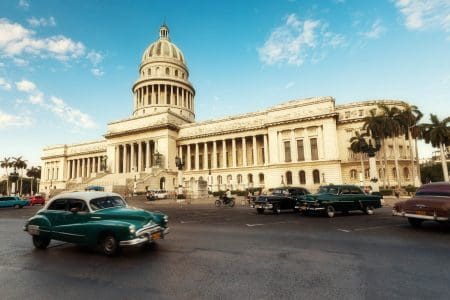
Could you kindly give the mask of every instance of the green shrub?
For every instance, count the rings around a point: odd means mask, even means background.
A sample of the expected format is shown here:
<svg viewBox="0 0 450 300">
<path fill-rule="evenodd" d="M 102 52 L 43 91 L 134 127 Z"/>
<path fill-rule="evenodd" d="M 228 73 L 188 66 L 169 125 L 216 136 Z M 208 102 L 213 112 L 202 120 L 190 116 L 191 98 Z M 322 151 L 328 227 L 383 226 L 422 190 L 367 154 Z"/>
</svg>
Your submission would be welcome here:
<svg viewBox="0 0 450 300">
<path fill-rule="evenodd" d="M 411 185 L 407 185 L 409 186 L 404 187 L 405 191 L 408 192 L 408 195 L 414 194 L 416 192 L 417 188 Z"/>
<path fill-rule="evenodd" d="M 393 194 L 393 189 L 380 189 L 380 194 L 384 196 L 392 196 Z"/>
</svg>

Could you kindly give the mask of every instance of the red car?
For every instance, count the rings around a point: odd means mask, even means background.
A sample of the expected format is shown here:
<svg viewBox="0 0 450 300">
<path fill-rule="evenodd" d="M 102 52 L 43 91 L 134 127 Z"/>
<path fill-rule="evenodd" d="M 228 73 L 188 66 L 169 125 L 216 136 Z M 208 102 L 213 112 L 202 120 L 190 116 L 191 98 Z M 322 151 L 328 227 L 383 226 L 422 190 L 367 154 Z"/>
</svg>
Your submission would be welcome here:
<svg viewBox="0 0 450 300">
<path fill-rule="evenodd" d="M 414 227 L 419 227 L 423 221 L 428 221 L 426 220 L 441 222 L 439 223 L 449 222 L 450 212 L 450 182 L 437 182 L 422 185 L 416 192 L 414 197 L 407 201 L 399 202 L 394 205 L 392 213 L 394 215 L 408 218 L 409 223 Z"/>
<path fill-rule="evenodd" d="M 33 196 L 32 195 L 29 199 L 31 207 L 32 206 L 38 204 L 44 205 L 45 204 L 45 200 L 43 196 L 37 195 Z"/>
</svg>

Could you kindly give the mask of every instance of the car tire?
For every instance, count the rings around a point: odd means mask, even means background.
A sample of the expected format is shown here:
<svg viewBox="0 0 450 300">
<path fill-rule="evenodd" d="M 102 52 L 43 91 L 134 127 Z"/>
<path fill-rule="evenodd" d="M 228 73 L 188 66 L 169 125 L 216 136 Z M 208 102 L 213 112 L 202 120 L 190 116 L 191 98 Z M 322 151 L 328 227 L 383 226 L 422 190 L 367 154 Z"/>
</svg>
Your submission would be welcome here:
<svg viewBox="0 0 450 300">
<path fill-rule="evenodd" d="M 100 241 L 100 246 L 103 253 L 108 256 L 114 256 L 118 254 L 120 247 L 119 249 L 119 244 L 117 240 L 113 234 L 108 233 L 108 234 L 103 235 Z"/>
<path fill-rule="evenodd" d="M 281 213 L 281 209 L 280 209 L 279 205 L 275 205 L 273 209 L 273 212 L 276 214 L 280 214 Z"/>
<path fill-rule="evenodd" d="M 215 202 L 215 206 L 218 207 L 220 207 L 222 203 L 221 200 L 216 200 Z"/>
<path fill-rule="evenodd" d="M 374 214 L 374 210 L 373 206 L 369 205 L 370 206 L 366 206 L 364 210 L 364 213 L 368 215 L 372 215 Z"/>
<path fill-rule="evenodd" d="M 264 212 L 264 208 L 257 208 L 257 213 L 259 214 L 263 214 Z"/>
<path fill-rule="evenodd" d="M 20 208 L 20 205 L 16 204 L 17 205 L 12 206 L 17 209 Z"/>
<path fill-rule="evenodd" d="M 412 227 L 417 228 L 421 227 L 421 225 L 423 221 L 424 220 L 413 218 L 408 218 L 408 221 Z"/>
<path fill-rule="evenodd" d="M 326 213 L 329 218 L 333 218 L 335 215 L 335 210 L 333 206 L 330 205 L 326 207 Z"/>
<path fill-rule="evenodd" d="M 35 248 L 40 249 L 42 250 L 47 248 L 51 240 L 48 238 L 36 235 L 34 235 L 32 236 L 33 246 L 34 244 Z"/>
</svg>

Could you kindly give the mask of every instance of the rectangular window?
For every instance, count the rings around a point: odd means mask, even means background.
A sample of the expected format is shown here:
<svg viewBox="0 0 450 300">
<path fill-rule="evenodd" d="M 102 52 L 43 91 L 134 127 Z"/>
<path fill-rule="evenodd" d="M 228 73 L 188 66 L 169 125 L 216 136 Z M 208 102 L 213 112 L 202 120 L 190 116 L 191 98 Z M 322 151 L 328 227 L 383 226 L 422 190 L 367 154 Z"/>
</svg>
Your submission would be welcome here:
<svg viewBox="0 0 450 300">
<path fill-rule="evenodd" d="M 297 140 L 297 149 L 298 157 L 298 161 L 303 161 L 305 160 L 304 151 L 304 147 L 303 140 Z"/>
<path fill-rule="evenodd" d="M 318 160 L 318 151 L 317 142 L 317 138 L 312 138 L 310 139 L 311 151 L 311 160 Z"/>
<path fill-rule="evenodd" d="M 291 162 L 291 150 L 290 141 L 285 141 L 284 144 L 285 160 L 285 162 Z"/>
</svg>

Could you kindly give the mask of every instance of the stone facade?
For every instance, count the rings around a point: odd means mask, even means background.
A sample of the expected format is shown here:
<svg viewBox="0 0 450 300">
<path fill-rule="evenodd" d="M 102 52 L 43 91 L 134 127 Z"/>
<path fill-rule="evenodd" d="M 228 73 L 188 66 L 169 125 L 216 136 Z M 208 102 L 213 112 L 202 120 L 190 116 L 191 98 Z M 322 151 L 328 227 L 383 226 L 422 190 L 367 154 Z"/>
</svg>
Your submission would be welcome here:
<svg viewBox="0 0 450 300">
<path fill-rule="evenodd" d="M 133 86 L 133 116 L 109 123 L 104 139 L 80 144 L 51 146 L 43 149 L 41 191 L 48 192 L 52 190 L 79 189 L 89 185 L 102 185 L 107 189 L 126 193 L 134 191 L 141 192 L 147 189 L 165 189 L 174 192 L 180 184 L 185 191 L 194 192 L 206 182 L 210 190 L 244 190 L 248 187 L 269 189 L 281 185 L 301 185 L 313 190 L 325 183 L 352 183 L 369 185 L 368 170 L 362 170 L 359 157 L 350 151 L 350 139 L 356 130 L 362 132 L 363 118 L 380 103 L 392 106 L 405 107 L 407 103 L 395 100 L 371 100 L 336 106 L 333 97 L 319 97 L 289 101 L 262 111 L 195 123 L 194 103 L 195 91 L 189 80 L 189 74 L 183 54 L 170 40 L 167 26 L 160 27 L 160 38 L 145 50 L 139 70 L 139 77 Z M 400 137 L 397 141 L 402 184 L 412 183 L 409 142 Z M 388 169 L 386 178 L 391 186 L 395 184 L 393 168 L 393 142 L 388 140 Z M 182 168 L 177 167 L 175 158 L 181 158 Z M 368 160 L 365 156 L 364 168 L 368 169 Z M 368 174 L 365 178 L 359 174 Z"/>
</svg>

